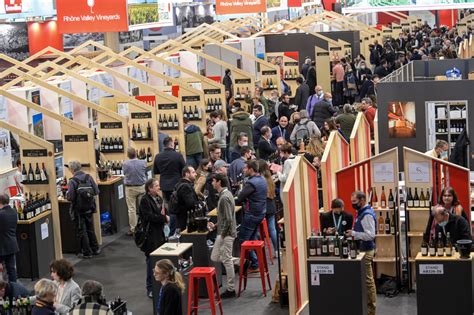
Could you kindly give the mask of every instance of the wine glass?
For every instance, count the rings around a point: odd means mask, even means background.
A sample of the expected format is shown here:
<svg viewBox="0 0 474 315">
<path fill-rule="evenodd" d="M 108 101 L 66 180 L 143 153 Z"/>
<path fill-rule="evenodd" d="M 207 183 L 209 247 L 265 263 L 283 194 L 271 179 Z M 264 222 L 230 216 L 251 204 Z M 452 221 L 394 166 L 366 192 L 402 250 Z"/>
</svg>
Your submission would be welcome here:
<svg viewBox="0 0 474 315">
<path fill-rule="evenodd" d="M 87 0 L 87 4 L 90 8 L 90 12 L 93 13 L 94 13 L 93 10 L 93 8 L 95 4 L 95 0 Z"/>
<path fill-rule="evenodd" d="M 180 228 L 176 228 L 175 236 L 177 240 L 177 244 L 176 247 L 179 247 L 180 240 L 181 234 Z"/>
</svg>

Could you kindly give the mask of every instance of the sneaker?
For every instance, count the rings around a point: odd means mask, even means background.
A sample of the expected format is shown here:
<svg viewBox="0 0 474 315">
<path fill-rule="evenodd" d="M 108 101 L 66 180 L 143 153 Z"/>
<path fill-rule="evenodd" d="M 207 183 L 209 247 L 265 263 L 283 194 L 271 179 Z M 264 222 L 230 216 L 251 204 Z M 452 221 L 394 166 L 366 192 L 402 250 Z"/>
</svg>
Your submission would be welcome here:
<svg viewBox="0 0 474 315">
<path fill-rule="evenodd" d="M 236 297 L 236 293 L 235 290 L 233 291 L 226 290 L 225 292 L 220 295 L 221 299 L 232 298 Z"/>
<path fill-rule="evenodd" d="M 97 249 L 96 251 L 93 251 L 92 255 L 96 256 L 100 254 L 101 253 L 101 249 Z"/>
<path fill-rule="evenodd" d="M 259 273 L 260 271 L 261 270 L 257 267 L 251 267 L 248 269 L 248 273 L 250 274 L 255 273 Z"/>
<path fill-rule="evenodd" d="M 153 298 L 153 292 L 151 291 L 147 293 L 148 298 Z"/>
</svg>

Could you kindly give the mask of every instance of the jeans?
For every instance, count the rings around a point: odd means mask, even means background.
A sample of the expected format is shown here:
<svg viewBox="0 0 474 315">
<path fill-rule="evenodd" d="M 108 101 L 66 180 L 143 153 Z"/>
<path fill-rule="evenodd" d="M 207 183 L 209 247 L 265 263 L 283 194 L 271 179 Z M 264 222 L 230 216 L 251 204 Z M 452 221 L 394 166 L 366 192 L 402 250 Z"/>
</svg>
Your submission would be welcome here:
<svg viewBox="0 0 474 315">
<path fill-rule="evenodd" d="M 5 268 L 8 276 L 8 280 L 12 282 L 16 282 L 17 278 L 16 271 L 16 255 L 14 254 L 9 254 L 11 255 L 0 256 L 0 262 L 3 262 Z"/>
<path fill-rule="evenodd" d="M 148 295 L 151 291 L 152 293 L 153 286 L 152 288 L 153 282 L 153 267 L 151 261 L 151 259 L 149 255 L 145 255 L 146 257 L 146 269 L 147 267 L 146 274 L 146 287 L 147 293 Z"/>
<path fill-rule="evenodd" d="M 257 216 L 249 213 L 245 213 L 242 222 L 240 226 L 239 234 L 239 238 L 241 243 L 248 240 L 255 240 L 258 231 L 259 225 L 265 216 L 264 214 Z M 258 262 L 256 253 L 252 250 L 250 253 L 251 268 L 258 268 Z"/>
<path fill-rule="evenodd" d="M 267 224 L 270 237 L 272 243 L 274 248 L 274 255 L 276 255 L 277 247 L 277 236 L 276 223 L 276 219 L 274 214 L 270 215 L 268 215 L 266 219 L 267 220 Z"/>
<path fill-rule="evenodd" d="M 234 278 L 235 280 L 235 273 L 232 254 L 234 240 L 235 238 L 231 236 L 227 236 L 223 238 L 221 235 L 218 235 L 215 241 L 213 249 L 211 255 L 211 260 L 217 262 L 221 262 L 224 266 L 226 271 L 227 285 L 227 291 L 235 291 Z"/>
<path fill-rule="evenodd" d="M 136 207 L 137 203 L 137 198 L 139 203 L 141 198 L 145 192 L 144 187 L 144 185 L 141 186 L 125 186 L 125 192 L 126 200 L 128 211 L 129 223 L 131 232 L 134 232 L 137 222 L 137 211 Z"/>
<path fill-rule="evenodd" d="M 96 236 L 94 231 L 93 220 L 93 214 L 92 213 L 88 214 L 82 214 L 76 216 L 77 232 L 77 236 L 80 241 L 82 253 L 85 256 L 90 256 L 94 252 L 96 252 L 99 248 Z"/>
<path fill-rule="evenodd" d="M 364 258 L 366 270 L 366 274 L 367 296 L 367 305 L 368 315 L 376 315 L 376 289 L 373 272 L 372 264 L 375 252 L 375 250 L 365 251 L 365 258 Z"/>
<path fill-rule="evenodd" d="M 191 166 L 196 169 L 197 169 L 202 159 L 202 153 L 198 153 L 191 155 L 187 155 L 186 165 L 187 164 Z"/>
</svg>

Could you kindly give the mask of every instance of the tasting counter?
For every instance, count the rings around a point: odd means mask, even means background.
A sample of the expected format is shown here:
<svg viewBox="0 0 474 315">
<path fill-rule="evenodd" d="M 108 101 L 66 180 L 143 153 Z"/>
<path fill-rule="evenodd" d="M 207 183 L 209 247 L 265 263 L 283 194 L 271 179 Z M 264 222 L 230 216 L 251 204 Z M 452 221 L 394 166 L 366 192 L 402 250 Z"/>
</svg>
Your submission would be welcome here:
<svg viewBox="0 0 474 315">
<path fill-rule="evenodd" d="M 80 246 L 79 241 L 77 237 L 77 230 L 75 222 L 71 220 L 70 210 L 71 202 L 58 196 L 59 209 L 60 227 L 62 250 L 63 253 L 67 253 L 78 254 L 80 250 Z"/>
<path fill-rule="evenodd" d="M 466 314 L 473 315 L 474 293 L 473 289 L 474 285 L 474 268 L 473 261 L 474 253 L 471 253 L 470 258 L 465 259 L 460 257 L 457 253 L 450 257 L 444 256 L 440 257 L 436 256 L 423 256 L 419 252 L 415 259 L 416 269 L 416 277 L 417 311 L 417 315 Z"/>
<path fill-rule="evenodd" d="M 17 274 L 19 278 L 24 278 L 37 279 L 49 273 L 49 265 L 51 261 L 55 259 L 55 252 L 54 237 L 52 215 L 52 211 L 48 210 L 28 220 L 19 220 L 17 227 L 17 239 L 20 250 L 16 256 Z"/>
<path fill-rule="evenodd" d="M 367 298 L 366 275 L 364 260 L 365 253 L 359 253 L 356 259 L 344 259 L 337 257 L 312 257 L 307 259 L 308 292 L 309 304 L 309 315 L 367 315 Z"/>
<path fill-rule="evenodd" d="M 109 212 L 112 219 L 113 228 L 116 233 L 128 225 L 128 210 L 125 197 L 125 189 L 124 180 L 123 176 L 114 176 L 109 179 L 105 181 L 97 181 L 98 186 L 100 191 L 99 198 L 99 205 L 100 213 Z"/>
<path fill-rule="evenodd" d="M 193 243 L 165 243 L 153 252 L 150 255 L 151 263 L 153 269 L 156 263 L 156 262 L 162 259 L 169 259 L 174 265 L 178 270 L 179 268 L 179 260 L 183 258 L 186 259 L 193 255 Z M 195 265 L 191 265 L 183 270 L 179 270 L 185 283 L 185 291 L 182 296 L 182 300 L 183 314 L 187 314 L 187 290 L 188 284 L 189 272 Z M 153 275 L 153 298 L 152 300 L 153 314 L 156 315 L 156 307 L 161 287 L 161 283 L 155 280 Z"/>
</svg>

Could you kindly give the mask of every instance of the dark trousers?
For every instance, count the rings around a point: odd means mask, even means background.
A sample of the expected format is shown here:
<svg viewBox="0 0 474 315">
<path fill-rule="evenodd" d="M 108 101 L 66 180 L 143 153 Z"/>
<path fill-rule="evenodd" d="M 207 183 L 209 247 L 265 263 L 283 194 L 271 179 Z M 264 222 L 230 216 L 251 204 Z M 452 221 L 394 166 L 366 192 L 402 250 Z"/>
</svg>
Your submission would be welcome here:
<svg viewBox="0 0 474 315">
<path fill-rule="evenodd" d="M 82 214 L 76 216 L 77 232 L 77 236 L 80 242 L 82 254 L 85 256 L 89 256 L 93 254 L 92 253 L 97 251 L 99 247 L 96 236 L 94 231 L 93 220 L 93 214 Z"/>
<path fill-rule="evenodd" d="M 5 268 L 8 275 L 8 279 L 12 282 L 16 282 L 17 278 L 16 271 L 16 254 L 9 254 L 11 255 L 0 256 L 0 262 L 3 262 Z"/>
<path fill-rule="evenodd" d="M 255 240 L 259 226 L 265 216 L 264 214 L 257 216 L 248 213 L 244 213 L 243 220 L 239 230 L 239 238 L 241 243 L 248 240 Z M 258 262 L 256 253 L 252 250 L 250 253 L 251 268 L 258 268 Z"/>
<path fill-rule="evenodd" d="M 148 295 L 151 291 L 152 293 L 153 286 L 152 288 L 153 282 L 153 269 L 154 267 L 152 266 L 151 259 L 149 255 L 145 255 L 146 257 L 146 269 L 147 267 L 146 274 L 146 287 L 147 293 Z"/>
<path fill-rule="evenodd" d="M 198 153 L 191 155 L 187 155 L 187 160 L 186 162 L 189 166 L 190 165 L 196 169 L 197 169 L 202 159 L 202 153 Z"/>
<path fill-rule="evenodd" d="M 338 107 L 342 105 L 343 105 L 343 82 L 334 82 L 333 101 L 333 105 Z"/>
</svg>

